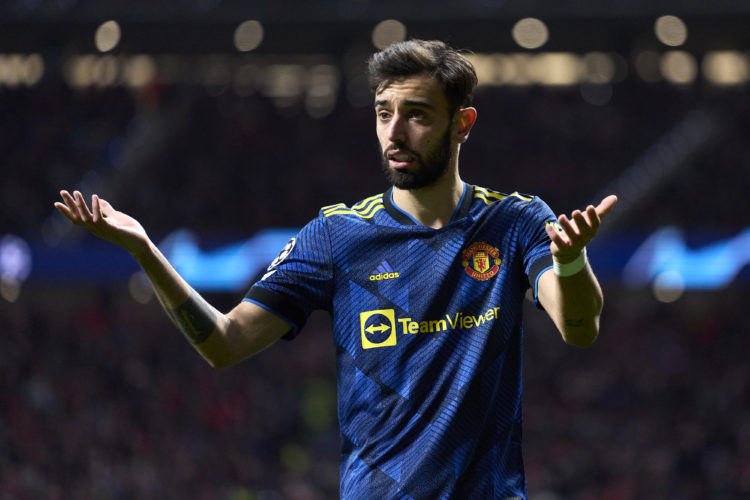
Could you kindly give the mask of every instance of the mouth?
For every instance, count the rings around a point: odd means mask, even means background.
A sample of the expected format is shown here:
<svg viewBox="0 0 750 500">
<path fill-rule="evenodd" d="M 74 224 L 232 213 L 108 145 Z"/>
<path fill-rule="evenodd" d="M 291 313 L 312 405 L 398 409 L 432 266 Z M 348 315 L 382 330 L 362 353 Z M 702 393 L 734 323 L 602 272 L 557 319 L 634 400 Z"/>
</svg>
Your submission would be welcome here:
<svg viewBox="0 0 750 500">
<path fill-rule="evenodd" d="M 386 155 L 388 162 L 389 166 L 395 169 L 402 169 L 407 167 L 416 160 L 416 155 L 409 151 L 404 149 L 392 149 L 387 151 Z"/>
</svg>

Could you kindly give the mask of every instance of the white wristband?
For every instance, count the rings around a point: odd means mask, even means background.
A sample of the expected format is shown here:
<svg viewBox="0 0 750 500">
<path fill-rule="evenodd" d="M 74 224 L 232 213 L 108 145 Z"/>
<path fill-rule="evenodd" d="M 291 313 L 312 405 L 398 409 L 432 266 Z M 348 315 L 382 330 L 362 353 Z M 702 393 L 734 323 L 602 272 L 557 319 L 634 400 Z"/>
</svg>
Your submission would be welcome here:
<svg viewBox="0 0 750 500">
<path fill-rule="evenodd" d="M 556 275 L 562 277 L 567 277 L 575 274 L 581 271 L 586 266 L 587 258 L 586 248 L 584 247 L 578 257 L 571 262 L 563 264 L 553 258 L 553 270 Z"/>
</svg>

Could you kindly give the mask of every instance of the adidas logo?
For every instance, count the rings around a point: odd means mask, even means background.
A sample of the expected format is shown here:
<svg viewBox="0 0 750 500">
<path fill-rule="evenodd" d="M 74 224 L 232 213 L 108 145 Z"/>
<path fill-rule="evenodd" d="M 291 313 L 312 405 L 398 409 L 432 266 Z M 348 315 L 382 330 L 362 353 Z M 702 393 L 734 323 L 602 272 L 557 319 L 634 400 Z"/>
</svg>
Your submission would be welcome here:
<svg viewBox="0 0 750 500">
<path fill-rule="evenodd" d="M 389 263 L 385 260 L 380 263 L 375 272 L 369 276 L 369 281 L 376 281 L 392 279 L 399 277 L 399 273 L 393 270 Z"/>
</svg>

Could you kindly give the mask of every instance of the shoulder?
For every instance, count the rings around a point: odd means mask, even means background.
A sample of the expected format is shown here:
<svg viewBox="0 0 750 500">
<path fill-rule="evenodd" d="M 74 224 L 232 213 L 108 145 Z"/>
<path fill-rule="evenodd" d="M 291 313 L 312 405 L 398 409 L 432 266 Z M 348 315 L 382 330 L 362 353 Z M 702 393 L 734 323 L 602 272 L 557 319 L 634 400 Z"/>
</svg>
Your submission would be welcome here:
<svg viewBox="0 0 750 500">
<path fill-rule="evenodd" d="M 473 196 L 475 204 L 481 207 L 491 206 L 500 202 L 504 205 L 509 206 L 517 206 L 523 208 L 530 204 L 532 205 L 540 203 L 545 203 L 537 196 L 525 194 L 515 191 L 509 194 L 488 188 L 478 186 L 474 186 Z"/>
<path fill-rule="evenodd" d="M 509 194 L 475 185 L 474 190 L 473 210 L 486 216 L 498 216 L 504 218 L 510 217 L 520 223 L 527 220 L 532 221 L 555 221 L 556 217 L 550 208 L 540 197 L 522 193 L 516 191 Z"/>
<path fill-rule="evenodd" d="M 336 217 L 340 217 L 366 221 L 371 219 L 381 210 L 385 207 L 383 200 L 383 192 L 364 199 L 354 204 L 350 207 L 343 203 L 336 204 L 322 207 L 319 213 L 319 219 L 329 220 Z"/>
</svg>

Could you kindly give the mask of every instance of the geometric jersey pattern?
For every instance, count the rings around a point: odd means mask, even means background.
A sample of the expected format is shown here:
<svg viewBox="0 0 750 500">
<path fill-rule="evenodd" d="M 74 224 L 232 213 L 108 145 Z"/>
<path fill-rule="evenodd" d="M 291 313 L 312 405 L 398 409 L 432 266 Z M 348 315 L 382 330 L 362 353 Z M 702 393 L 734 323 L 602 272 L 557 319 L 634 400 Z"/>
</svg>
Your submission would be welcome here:
<svg viewBox="0 0 750 500">
<path fill-rule="evenodd" d="M 285 258 L 276 260 L 265 277 L 248 291 L 246 298 L 284 318 L 293 328 L 284 338 L 295 338 L 311 311 L 322 308 L 331 314 L 337 367 L 338 413 L 341 434 L 340 497 L 346 499 L 466 499 L 527 498 L 521 448 L 522 302 L 530 285 L 535 293 L 536 278 L 552 264 L 545 224 L 557 221 L 554 214 L 541 199 L 517 194 L 508 195 L 467 184 L 451 223 L 437 230 L 419 225 L 393 203 L 391 190 L 368 198 L 350 207 L 340 204 L 327 207 L 300 231 Z"/>
</svg>

